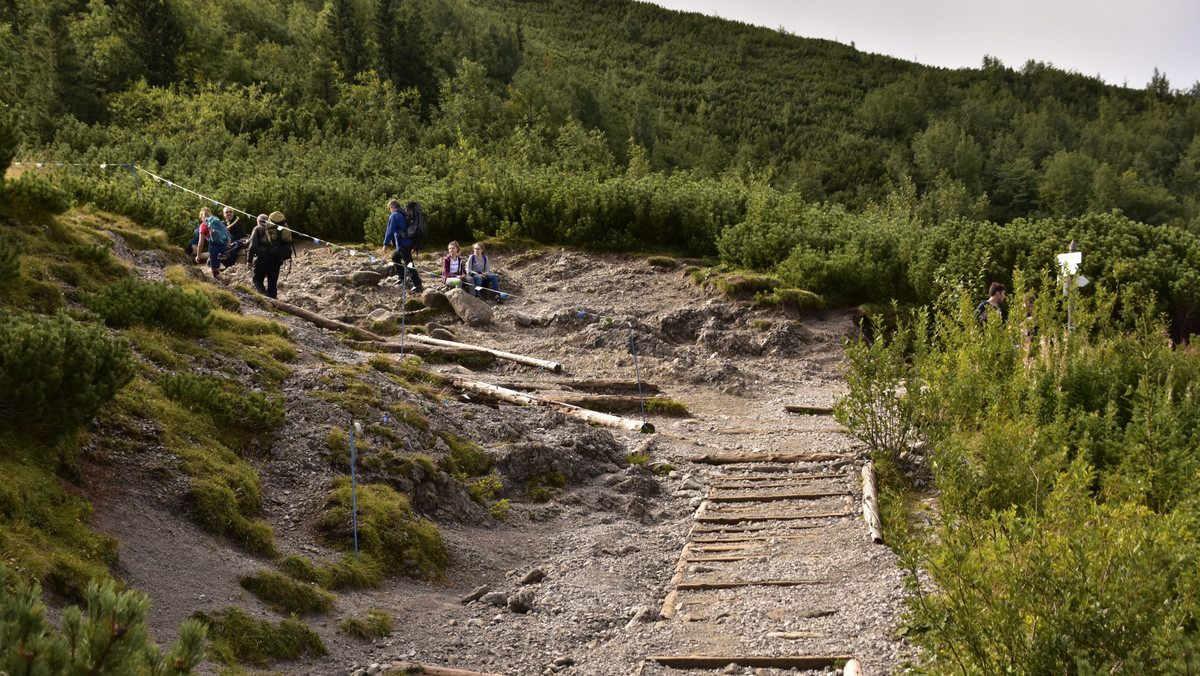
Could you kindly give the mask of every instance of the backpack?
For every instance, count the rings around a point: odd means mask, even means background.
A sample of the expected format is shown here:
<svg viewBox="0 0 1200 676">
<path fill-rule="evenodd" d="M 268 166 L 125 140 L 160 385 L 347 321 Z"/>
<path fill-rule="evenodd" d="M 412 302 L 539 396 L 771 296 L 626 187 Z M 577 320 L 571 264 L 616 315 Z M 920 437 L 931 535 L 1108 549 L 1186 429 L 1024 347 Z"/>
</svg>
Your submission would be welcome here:
<svg viewBox="0 0 1200 676">
<path fill-rule="evenodd" d="M 268 246 L 267 253 L 272 255 L 281 262 L 292 259 L 294 250 L 293 239 L 291 230 L 285 228 L 281 230 L 269 223 L 264 228 Z"/>
<path fill-rule="evenodd" d="M 420 203 L 416 202 L 408 202 L 405 211 L 405 215 L 408 228 L 406 236 L 414 240 L 418 243 L 422 240 L 426 232 L 426 216 Z"/>
<path fill-rule="evenodd" d="M 208 238 L 211 245 L 220 246 L 227 246 L 231 238 L 228 230 L 223 222 L 215 216 L 210 216 L 204 219 L 209 231 Z"/>
</svg>

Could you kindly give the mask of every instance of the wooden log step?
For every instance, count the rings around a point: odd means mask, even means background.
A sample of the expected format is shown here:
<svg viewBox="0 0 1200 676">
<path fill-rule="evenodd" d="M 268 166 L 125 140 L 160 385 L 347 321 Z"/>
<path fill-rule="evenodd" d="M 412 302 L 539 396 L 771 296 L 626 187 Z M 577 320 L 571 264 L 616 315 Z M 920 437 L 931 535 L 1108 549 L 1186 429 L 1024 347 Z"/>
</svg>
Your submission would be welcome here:
<svg viewBox="0 0 1200 676">
<path fill-rule="evenodd" d="M 776 474 L 764 475 L 741 475 L 719 476 L 711 477 L 716 481 L 769 481 L 829 479 L 836 478 L 849 479 L 852 475 L 841 473 L 826 474 L 790 475 L 782 477 Z"/>
<path fill-rule="evenodd" d="M 635 380 L 609 379 L 605 380 L 595 379 L 556 379 L 545 382 L 503 382 L 497 384 L 508 389 L 531 391 L 566 388 L 577 390 L 614 390 L 634 392 L 639 392 L 639 382 Z M 640 382 L 640 388 L 643 393 L 656 393 L 661 390 L 657 385 L 646 382 Z"/>
<path fill-rule="evenodd" d="M 849 495 L 847 491 L 829 492 L 789 493 L 767 494 L 733 495 L 714 495 L 707 498 L 714 503 L 769 502 L 787 500 L 806 500 Z"/>
<path fill-rule="evenodd" d="M 785 410 L 792 413 L 796 413 L 808 415 L 831 415 L 833 411 L 832 407 L 815 406 L 807 405 L 784 405 Z"/>
<path fill-rule="evenodd" d="M 693 542 L 699 544 L 738 543 L 756 541 L 767 541 L 775 539 L 806 539 L 816 537 L 813 535 L 777 535 L 773 536 L 759 536 L 745 537 L 723 538 L 695 538 Z"/>
<path fill-rule="evenodd" d="M 759 555 L 721 556 L 688 558 L 685 562 L 689 563 L 726 562 L 734 562 L 758 559 L 766 559 L 770 556 L 764 553 Z"/>
<path fill-rule="evenodd" d="M 811 509 L 813 505 L 764 505 L 766 506 L 743 507 L 726 507 L 722 509 L 709 511 L 710 514 L 731 514 L 745 512 L 763 511 L 764 509 L 788 512 L 800 510 Z"/>
<path fill-rule="evenodd" d="M 436 666 L 420 663 L 397 662 L 392 664 L 388 672 L 395 673 L 420 673 L 429 676 L 503 676 L 498 674 L 472 671 L 453 668 Z"/>
<path fill-rule="evenodd" d="M 854 658 L 849 655 L 839 655 L 741 656 L 682 655 L 684 656 L 647 656 L 646 661 L 654 661 L 668 668 L 693 669 L 718 669 L 730 664 L 746 667 L 789 669 L 820 670 L 833 667 Z"/>
<path fill-rule="evenodd" d="M 793 429 L 773 430 L 739 429 L 718 430 L 714 431 L 719 434 L 735 435 L 744 434 L 821 434 L 825 433 L 832 434 L 844 434 L 849 431 L 845 428 L 814 428 L 812 429 Z"/>
<path fill-rule="evenodd" d="M 774 529 L 797 530 L 806 529 L 815 529 L 821 527 L 816 525 L 803 523 L 777 523 L 779 524 L 763 525 L 750 524 L 743 526 L 727 526 L 707 528 L 693 528 L 691 533 L 698 534 L 732 534 L 752 532 L 756 532 Z"/>
<path fill-rule="evenodd" d="M 710 590 L 757 586 L 803 586 L 808 585 L 831 584 L 832 580 L 764 580 L 762 581 L 741 581 L 719 582 L 682 582 L 677 585 L 678 590 Z"/>
<path fill-rule="evenodd" d="M 730 524 L 748 521 L 783 521 L 843 517 L 847 516 L 847 512 L 839 512 L 835 513 L 828 513 L 797 515 L 777 515 L 755 514 L 728 516 L 706 516 L 696 520 L 702 523 L 725 523 Z"/>
<path fill-rule="evenodd" d="M 759 544 L 741 544 L 739 545 L 694 546 L 693 551 L 709 552 L 732 551 L 738 551 L 760 547 L 763 545 Z"/>
<path fill-rule="evenodd" d="M 718 465 L 756 463 L 792 463 L 825 462 L 846 459 L 851 456 L 838 453 L 738 453 L 722 455 L 706 455 L 690 459 L 693 463 L 698 463 Z"/>
</svg>

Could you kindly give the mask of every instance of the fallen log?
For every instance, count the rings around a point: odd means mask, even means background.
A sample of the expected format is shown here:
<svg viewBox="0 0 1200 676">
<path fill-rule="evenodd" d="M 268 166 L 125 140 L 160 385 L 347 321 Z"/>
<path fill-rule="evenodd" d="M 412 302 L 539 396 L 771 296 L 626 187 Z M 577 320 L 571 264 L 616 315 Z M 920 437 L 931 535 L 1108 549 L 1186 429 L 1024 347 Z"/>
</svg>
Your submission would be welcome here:
<svg viewBox="0 0 1200 676">
<path fill-rule="evenodd" d="M 864 519 L 870 531 L 874 543 L 883 545 L 884 539 L 882 533 L 881 519 L 879 511 L 875 475 L 872 462 L 867 462 L 862 469 L 863 483 L 863 503 L 862 507 Z"/>
<path fill-rule="evenodd" d="M 427 676 L 503 676 L 503 675 L 486 672 L 479 672 L 445 667 L 433 666 L 426 664 L 411 662 L 396 662 L 388 669 L 388 673 L 406 673 L 423 674 Z"/>
<path fill-rule="evenodd" d="M 640 421 L 620 417 L 532 396 L 479 381 L 459 377 L 451 379 L 454 388 L 480 393 L 504 401 L 520 405 L 539 406 L 555 409 L 567 415 L 593 423 L 616 428 L 649 433 L 654 431 L 653 425 L 647 423 L 643 425 Z"/>
<path fill-rule="evenodd" d="M 509 389 L 530 391 L 567 388 L 574 390 L 618 390 L 634 392 L 638 391 L 638 380 L 589 380 L 559 379 L 545 382 L 502 382 L 496 384 Z M 656 393 L 661 390 L 658 386 L 643 382 L 641 388 L 643 392 Z"/>
<path fill-rule="evenodd" d="M 737 581 L 715 582 L 702 582 L 680 583 L 677 588 L 681 590 L 714 590 L 756 586 L 799 586 L 825 584 L 831 584 L 832 580 L 763 580 L 761 581 Z"/>
<path fill-rule="evenodd" d="M 833 411 L 832 407 L 811 406 L 803 405 L 785 405 L 785 410 L 789 412 L 810 415 L 831 415 Z"/>
<path fill-rule="evenodd" d="M 666 667 L 675 668 L 716 670 L 731 664 L 746 667 L 789 669 L 820 670 L 833 666 L 839 662 L 853 658 L 849 655 L 825 656 L 729 656 L 686 655 L 684 656 L 648 656 L 646 660 L 657 662 Z"/>
<path fill-rule="evenodd" d="M 562 373 L 562 365 L 559 363 L 474 345 L 442 340 L 418 334 L 406 334 L 406 340 L 444 347 L 459 348 L 465 348 L 489 353 L 496 357 L 516 362 L 547 369 L 555 373 Z"/>
<path fill-rule="evenodd" d="M 389 342 L 387 338 L 356 326 L 335 320 L 286 302 L 260 295 L 254 297 L 260 302 L 306 320 L 320 327 L 332 330 L 356 333 L 374 341 Z"/>
<path fill-rule="evenodd" d="M 848 458 L 846 454 L 832 453 L 738 453 L 740 454 L 717 455 L 706 455 L 691 459 L 692 462 L 716 465 L 752 463 L 792 463 L 833 461 Z"/>
<path fill-rule="evenodd" d="M 451 358 L 463 356 L 487 355 L 487 353 L 476 350 L 460 348 L 449 348 L 417 343 L 408 343 L 402 347 L 404 352 L 419 355 L 435 354 Z M 363 341 L 348 339 L 343 339 L 343 343 L 355 349 L 366 351 L 375 351 L 389 353 L 400 353 L 402 345 L 392 342 L 381 343 L 377 341 Z"/>
<path fill-rule="evenodd" d="M 649 406 L 652 400 L 672 401 L 668 399 L 656 398 L 643 399 L 637 396 L 621 395 L 573 395 L 560 393 L 546 396 L 546 398 L 563 403 L 595 410 L 609 410 L 632 411 L 641 410 L 643 405 Z"/>
</svg>

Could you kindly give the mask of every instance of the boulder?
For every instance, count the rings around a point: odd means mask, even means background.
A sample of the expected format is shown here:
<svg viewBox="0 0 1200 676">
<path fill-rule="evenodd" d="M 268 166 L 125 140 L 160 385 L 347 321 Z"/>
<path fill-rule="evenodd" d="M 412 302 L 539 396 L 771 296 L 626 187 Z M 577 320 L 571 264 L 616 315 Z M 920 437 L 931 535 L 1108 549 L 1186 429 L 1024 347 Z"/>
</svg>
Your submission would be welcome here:
<svg viewBox="0 0 1200 676">
<path fill-rule="evenodd" d="M 445 295 L 454 311 L 463 322 L 472 327 L 487 326 L 492 322 L 493 316 L 492 309 L 483 301 L 460 289 L 452 289 Z"/>
<path fill-rule="evenodd" d="M 424 291 L 421 299 L 425 306 L 435 311 L 451 310 L 452 306 L 445 294 L 438 290 L 431 289 Z"/>
<path fill-rule="evenodd" d="M 369 270 L 359 270 L 353 274 L 351 278 L 355 285 L 364 286 L 377 286 L 384 277 L 380 273 Z"/>
</svg>

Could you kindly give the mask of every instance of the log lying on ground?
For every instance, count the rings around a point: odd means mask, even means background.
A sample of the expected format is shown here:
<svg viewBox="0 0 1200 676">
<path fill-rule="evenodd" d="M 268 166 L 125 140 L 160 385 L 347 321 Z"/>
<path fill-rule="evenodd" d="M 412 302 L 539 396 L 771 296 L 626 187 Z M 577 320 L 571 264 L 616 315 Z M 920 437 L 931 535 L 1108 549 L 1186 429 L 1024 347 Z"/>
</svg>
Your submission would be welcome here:
<svg viewBox="0 0 1200 676">
<path fill-rule="evenodd" d="M 875 474 L 872 463 L 868 462 L 862 469 L 863 483 L 863 511 L 864 519 L 868 526 L 873 540 L 877 544 L 883 544 L 884 540 L 882 533 L 876 486 Z"/>
<path fill-rule="evenodd" d="M 838 662 L 852 659 L 850 655 L 824 656 L 795 655 L 791 656 L 727 656 L 686 655 L 682 656 L 648 656 L 645 660 L 657 662 L 665 667 L 689 669 L 704 669 L 715 670 L 733 664 L 744 667 L 787 669 L 820 670 L 831 667 Z"/>
<path fill-rule="evenodd" d="M 482 355 L 492 356 L 484 352 L 472 349 L 439 347 L 420 343 L 406 342 L 403 348 L 403 352 L 419 355 L 435 354 L 449 358 Z M 375 351 L 389 353 L 400 353 L 401 345 L 397 342 L 390 342 L 382 343 L 375 341 L 364 341 L 345 339 L 343 343 L 355 349 L 367 351 Z"/>
<path fill-rule="evenodd" d="M 256 295 L 256 299 L 275 308 L 306 320 L 320 327 L 332 330 L 340 331 L 355 332 L 371 340 L 383 342 L 389 342 L 387 338 L 356 326 L 335 320 L 307 310 L 298 306 L 261 295 Z"/>
<path fill-rule="evenodd" d="M 419 673 L 428 676 L 501 676 L 503 675 L 486 672 L 479 672 L 446 667 L 432 666 L 427 664 L 404 662 L 398 662 L 392 664 L 387 673 L 397 673 L 394 669 L 399 669 L 401 673 Z"/>
<path fill-rule="evenodd" d="M 418 334 L 407 334 L 406 340 L 444 347 L 457 348 L 465 348 L 489 353 L 496 357 L 516 362 L 547 369 L 555 373 L 562 373 L 562 367 L 560 363 L 549 361 L 489 348 L 433 338 Z"/>
<path fill-rule="evenodd" d="M 785 410 L 794 413 L 812 415 L 831 415 L 833 410 L 832 407 L 827 407 L 800 405 L 785 405 Z"/>
<path fill-rule="evenodd" d="M 546 398 L 559 402 L 590 409 L 603 411 L 608 410 L 633 411 L 641 410 L 643 405 L 649 405 L 650 399 L 658 399 L 662 401 L 671 401 L 660 398 L 649 398 L 643 400 L 637 396 L 592 394 L 588 395 L 575 395 L 558 393 L 546 396 Z"/>
<path fill-rule="evenodd" d="M 653 425 L 648 423 L 644 425 L 638 420 L 624 418 L 532 396 L 479 381 L 458 377 L 452 379 L 452 384 L 455 388 L 480 393 L 504 401 L 520 405 L 538 406 L 552 408 L 570 416 L 593 423 L 616 428 L 650 433 L 654 431 Z"/>
<path fill-rule="evenodd" d="M 638 392 L 638 380 L 581 380 L 559 379 L 545 382 L 502 382 L 497 384 L 508 389 L 534 391 L 541 390 L 567 389 L 576 390 L 614 390 Z M 641 382 L 641 389 L 642 393 L 657 393 L 661 390 L 657 385 Z"/>
<path fill-rule="evenodd" d="M 716 465 L 751 463 L 787 463 L 820 462 L 832 461 L 847 458 L 846 454 L 830 453 L 741 453 L 725 455 L 707 455 L 692 459 L 692 462 Z"/>
</svg>

